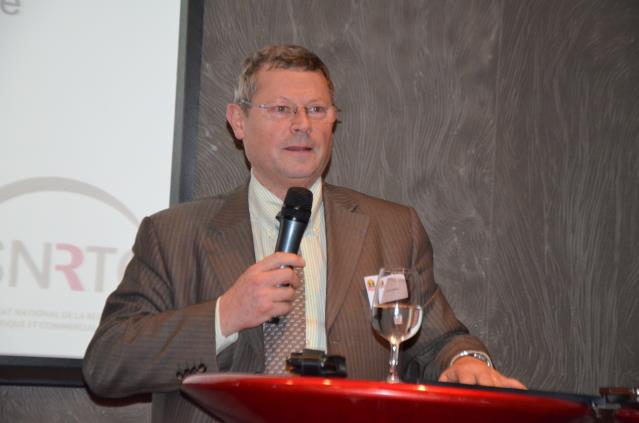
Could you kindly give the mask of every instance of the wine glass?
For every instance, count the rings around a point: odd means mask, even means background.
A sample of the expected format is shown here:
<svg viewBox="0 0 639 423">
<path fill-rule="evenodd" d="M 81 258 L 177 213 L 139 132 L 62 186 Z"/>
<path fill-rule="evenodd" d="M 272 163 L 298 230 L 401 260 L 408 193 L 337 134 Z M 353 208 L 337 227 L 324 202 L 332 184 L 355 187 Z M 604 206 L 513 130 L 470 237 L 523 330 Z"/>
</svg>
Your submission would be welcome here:
<svg viewBox="0 0 639 423">
<path fill-rule="evenodd" d="M 401 382 L 397 372 L 400 344 L 415 335 L 421 326 L 423 311 L 419 275 L 413 268 L 393 267 L 391 268 L 381 268 L 376 285 L 372 306 L 372 326 L 380 335 L 389 341 L 391 348 L 391 354 L 389 362 L 389 372 L 386 382 L 391 383 L 397 383 Z"/>
</svg>

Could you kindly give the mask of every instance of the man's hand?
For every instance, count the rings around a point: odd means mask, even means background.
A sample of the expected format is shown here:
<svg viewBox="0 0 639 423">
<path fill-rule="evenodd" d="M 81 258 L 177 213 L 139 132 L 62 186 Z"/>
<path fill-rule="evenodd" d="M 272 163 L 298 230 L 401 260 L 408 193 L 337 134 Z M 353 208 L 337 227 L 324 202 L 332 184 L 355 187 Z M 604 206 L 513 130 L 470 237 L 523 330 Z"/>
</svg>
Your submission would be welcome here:
<svg viewBox="0 0 639 423">
<path fill-rule="evenodd" d="M 473 384 L 486 386 L 510 388 L 527 389 L 522 383 L 515 379 L 506 377 L 493 368 L 488 366 L 483 362 L 477 359 L 470 357 L 462 357 L 456 361 L 440 375 L 439 382 L 452 382 L 464 384 Z"/>
<path fill-rule="evenodd" d="M 300 287 L 300 282 L 292 267 L 304 267 L 305 261 L 297 254 L 277 252 L 267 257 L 248 268 L 238 279 L 230 289 L 221 296 L 218 304 L 221 333 L 226 336 L 244 329 L 255 327 L 272 318 L 272 317 L 285 315 L 291 311 L 296 289 Z"/>
</svg>

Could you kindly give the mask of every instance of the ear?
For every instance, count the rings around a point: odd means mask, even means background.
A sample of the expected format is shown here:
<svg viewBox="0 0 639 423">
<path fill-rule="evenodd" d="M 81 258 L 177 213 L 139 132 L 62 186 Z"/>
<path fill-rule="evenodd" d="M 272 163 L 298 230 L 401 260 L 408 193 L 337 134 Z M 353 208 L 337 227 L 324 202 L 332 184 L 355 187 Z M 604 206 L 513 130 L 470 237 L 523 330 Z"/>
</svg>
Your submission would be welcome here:
<svg viewBox="0 0 639 423">
<path fill-rule="evenodd" d="M 234 134 L 235 138 L 239 140 L 243 140 L 245 133 L 244 128 L 246 115 L 240 106 L 236 104 L 232 103 L 227 105 L 226 114 L 226 118 L 232 129 Z"/>
</svg>

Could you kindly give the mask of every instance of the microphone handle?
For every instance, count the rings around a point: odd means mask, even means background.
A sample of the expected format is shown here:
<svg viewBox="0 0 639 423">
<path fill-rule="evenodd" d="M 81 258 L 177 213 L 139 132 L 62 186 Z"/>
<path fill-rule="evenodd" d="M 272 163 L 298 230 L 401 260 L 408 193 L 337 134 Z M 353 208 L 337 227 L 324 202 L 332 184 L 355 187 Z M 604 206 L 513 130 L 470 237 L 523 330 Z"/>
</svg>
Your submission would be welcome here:
<svg viewBox="0 0 639 423">
<path fill-rule="evenodd" d="M 281 221 L 281 229 L 279 232 L 275 250 L 277 252 L 284 252 L 298 254 L 302 238 L 308 222 L 283 218 Z"/>
<path fill-rule="evenodd" d="M 281 218 L 280 223 L 280 229 L 276 243 L 275 252 L 284 252 L 298 254 L 302 238 L 308 222 L 284 218 Z M 273 324 L 278 324 L 280 320 L 280 316 L 274 316 L 266 323 Z M 289 284 L 281 285 L 283 287 Z"/>
</svg>

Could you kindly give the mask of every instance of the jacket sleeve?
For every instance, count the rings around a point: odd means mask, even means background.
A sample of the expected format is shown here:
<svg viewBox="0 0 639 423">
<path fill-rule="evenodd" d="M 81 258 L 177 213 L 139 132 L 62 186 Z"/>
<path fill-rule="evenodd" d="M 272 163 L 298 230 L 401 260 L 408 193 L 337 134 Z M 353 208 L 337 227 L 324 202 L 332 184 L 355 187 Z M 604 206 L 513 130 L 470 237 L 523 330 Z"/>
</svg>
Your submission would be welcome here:
<svg viewBox="0 0 639 423">
<path fill-rule="evenodd" d="M 86 382 L 92 391 L 101 396 L 112 397 L 126 396 L 140 393 L 173 391 L 178 389 L 181 377 L 193 372 L 218 371 L 218 365 L 215 353 L 215 298 L 198 303 L 177 307 L 175 303 L 175 284 L 189 282 L 172 280 L 165 258 L 172 251 L 163 251 L 152 218 L 145 218 L 140 227 L 133 249 L 134 256 L 127 268 L 122 281 L 118 287 L 107 299 L 100 324 L 86 352 L 83 363 L 83 372 Z M 197 269 L 193 262 L 184 265 Z"/>
<path fill-rule="evenodd" d="M 482 351 L 487 353 L 487 349 L 479 339 L 469 334 L 467 328 L 458 320 L 439 287 L 434 280 L 433 269 L 433 253 L 430 241 L 422 224 L 415 210 L 411 208 L 410 212 L 411 230 L 413 247 L 411 261 L 421 276 L 424 298 L 422 327 L 417 339 L 406 341 L 409 346 L 405 352 L 406 358 L 402 367 L 404 380 L 416 382 L 437 380 L 442 371 L 446 369 L 451 359 L 458 353 L 464 350 L 475 350 Z"/>
</svg>

